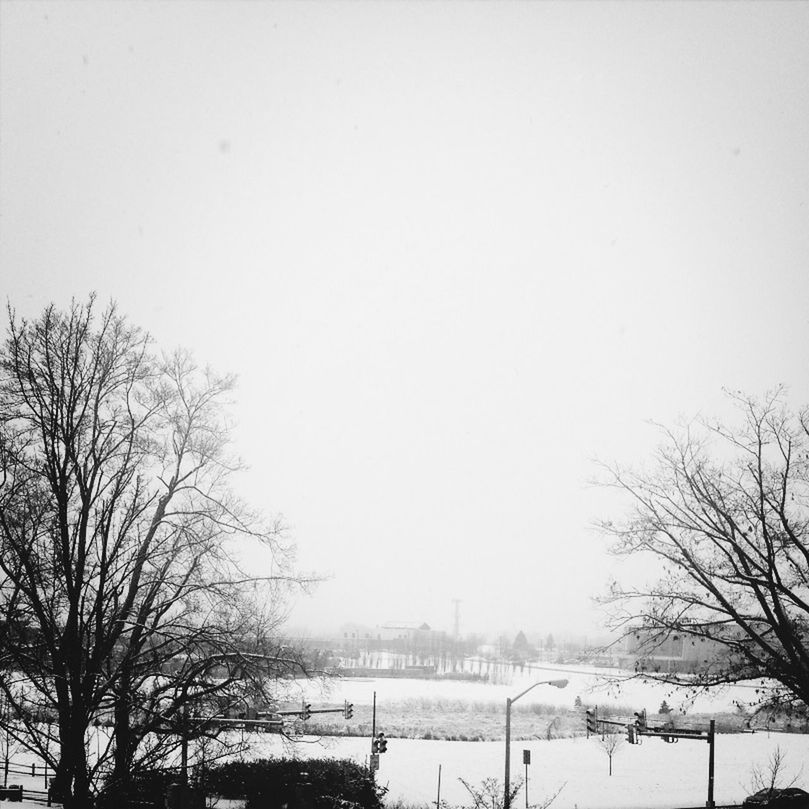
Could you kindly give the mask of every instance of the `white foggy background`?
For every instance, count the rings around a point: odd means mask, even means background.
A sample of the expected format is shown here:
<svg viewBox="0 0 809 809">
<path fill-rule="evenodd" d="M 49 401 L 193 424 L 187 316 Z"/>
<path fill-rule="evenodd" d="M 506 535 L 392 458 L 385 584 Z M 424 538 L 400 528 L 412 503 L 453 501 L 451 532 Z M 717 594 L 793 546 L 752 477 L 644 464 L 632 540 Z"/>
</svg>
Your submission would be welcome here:
<svg viewBox="0 0 809 809">
<path fill-rule="evenodd" d="M 460 599 L 461 632 L 598 633 L 601 619 L 590 598 L 604 590 L 613 566 L 591 521 L 621 515 L 612 496 L 589 487 L 595 457 L 640 463 L 658 442 L 646 420 L 730 413 L 722 387 L 759 394 L 783 382 L 794 405 L 809 403 L 809 4 L 793 3 L 59 3 L 4 1 L 0 8 L 0 293 L 25 317 L 96 291 L 103 306 L 111 298 L 165 350 L 181 344 L 218 370 L 238 373 L 238 450 L 251 466 L 239 489 L 256 506 L 285 516 L 301 569 L 332 577 L 291 606 L 290 625 L 315 635 L 349 622 L 424 621 L 451 632 L 454 599 Z"/>
</svg>

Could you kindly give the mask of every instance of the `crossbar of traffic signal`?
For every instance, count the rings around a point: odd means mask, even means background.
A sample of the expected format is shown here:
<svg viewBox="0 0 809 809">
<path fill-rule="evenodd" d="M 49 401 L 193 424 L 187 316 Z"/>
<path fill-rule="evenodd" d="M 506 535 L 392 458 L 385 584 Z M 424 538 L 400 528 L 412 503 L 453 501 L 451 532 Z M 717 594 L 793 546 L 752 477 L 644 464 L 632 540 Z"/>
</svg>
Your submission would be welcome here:
<svg viewBox="0 0 809 809">
<path fill-rule="evenodd" d="M 597 723 L 605 725 L 610 725 L 622 727 L 625 727 L 626 723 L 621 721 L 615 720 L 597 719 Z"/>
<path fill-rule="evenodd" d="M 709 741 L 709 731 L 690 729 L 672 729 L 656 728 L 643 731 L 642 735 L 651 737 L 672 738 L 682 738 Z"/>
<path fill-rule="evenodd" d="M 220 717 L 220 716 L 211 717 L 191 716 L 190 720 L 202 726 L 212 727 L 233 728 L 238 728 L 243 727 L 248 729 L 263 730 L 270 732 L 280 733 L 283 729 L 283 720 L 279 719 L 251 719 Z"/>
</svg>

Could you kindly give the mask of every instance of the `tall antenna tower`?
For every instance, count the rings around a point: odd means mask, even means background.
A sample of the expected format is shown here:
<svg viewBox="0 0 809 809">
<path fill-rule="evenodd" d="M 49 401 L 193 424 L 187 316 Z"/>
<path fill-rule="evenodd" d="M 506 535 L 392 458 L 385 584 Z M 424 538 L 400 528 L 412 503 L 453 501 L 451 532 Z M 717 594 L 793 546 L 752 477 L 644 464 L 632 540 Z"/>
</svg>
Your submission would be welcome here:
<svg viewBox="0 0 809 809">
<path fill-rule="evenodd" d="M 460 605 L 461 601 L 458 599 L 451 599 L 454 607 L 454 614 L 453 637 L 455 641 L 459 640 L 460 632 Z"/>
</svg>

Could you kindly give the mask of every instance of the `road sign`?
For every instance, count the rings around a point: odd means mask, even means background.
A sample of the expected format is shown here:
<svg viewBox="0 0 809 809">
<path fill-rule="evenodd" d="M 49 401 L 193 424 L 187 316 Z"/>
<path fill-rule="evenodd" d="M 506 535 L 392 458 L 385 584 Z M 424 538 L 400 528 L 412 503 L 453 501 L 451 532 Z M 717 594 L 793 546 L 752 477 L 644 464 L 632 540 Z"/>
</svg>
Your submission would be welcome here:
<svg viewBox="0 0 809 809">
<path fill-rule="evenodd" d="M 531 751 L 528 749 L 524 749 L 523 752 L 523 762 L 526 766 L 531 764 Z"/>
<path fill-rule="evenodd" d="M 379 754 L 373 752 L 370 757 L 370 770 L 375 771 L 379 769 Z"/>
</svg>

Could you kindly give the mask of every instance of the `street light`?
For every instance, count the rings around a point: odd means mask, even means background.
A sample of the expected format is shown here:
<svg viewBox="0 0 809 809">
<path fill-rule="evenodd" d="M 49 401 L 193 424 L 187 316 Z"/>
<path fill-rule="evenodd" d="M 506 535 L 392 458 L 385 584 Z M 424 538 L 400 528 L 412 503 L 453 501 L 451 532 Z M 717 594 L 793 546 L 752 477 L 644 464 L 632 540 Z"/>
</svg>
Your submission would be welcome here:
<svg viewBox="0 0 809 809">
<path fill-rule="evenodd" d="M 503 809 L 510 809 L 510 743 L 511 721 L 511 706 L 524 695 L 537 686 L 546 684 L 559 688 L 565 688 L 568 684 L 568 679 L 555 679 L 553 680 L 540 681 L 533 684 L 513 698 L 506 698 L 506 727 L 505 750 L 505 761 L 504 796 Z"/>
</svg>

